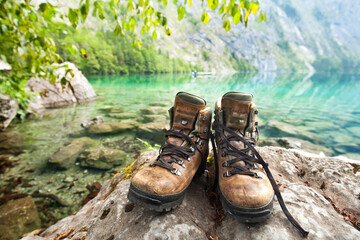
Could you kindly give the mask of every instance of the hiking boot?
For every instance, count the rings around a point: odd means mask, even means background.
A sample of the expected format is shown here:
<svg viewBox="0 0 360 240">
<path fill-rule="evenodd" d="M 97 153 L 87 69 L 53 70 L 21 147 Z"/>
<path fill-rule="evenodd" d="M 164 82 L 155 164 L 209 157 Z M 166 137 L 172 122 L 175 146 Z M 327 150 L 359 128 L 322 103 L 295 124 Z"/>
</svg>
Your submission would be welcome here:
<svg viewBox="0 0 360 240">
<path fill-rule="evenodd" d="M 246 140 L 252 147 L 256 145 L 258 138 L 257 124 L 256 120 L 257 110 L 256 106 L 252 101 L 252 95 L 247 93 L 235 92 L 229 92 L 217 101 L 215 108 L 215 121 L 213 127 L 215 131 L 215 135 L 217 150 L 218 179 L 220 199 L 225 210 L 229 213 L 237 217 L 241 222 L 258 222 L 263 221 L 270 217 L 272 213 L 274 191 L 270 182 L 262 166 L 254 160 L 254 152 L 246 145 L 242 139 Z"/>
<path fill-rule="evenodd" d="M 286 207 L 278 187 L 268 167 L 254 147 L 258 141 L 259 135 L 257 127 L 256 116 L 258 112 L 256 106 L 252 101 L 252 95 L 248 93 L 234 92 L 229 92 L 217 101 L 215 108 L 215 119 L 213 125 L 213 129 L 215 132 L 215 138 L 212 134 L 212 141 L 217 170 L 217 180 L 220 199 L 225 211 L 234 216 L 241 222 L 260 222 L 265 220 L 270 217 L 273 211 L 273 198 L 275 194 L 284 213 L 288 219 L 300 232 L 305 238 L 309 233 L 304 230 L 292 216 Z"/>
<path fill-rule="evenodd" d="M 160 153 L 151 165 L 145 167 L 135 174 L 132 179 L 128 195 L 129 200 L 146 208 L 161 212 L 168 211 L 177 206 L 182 202 L 185 193 L 195 175 L 202 175 L 205 169 L 208 152 L 208 144 L 210 131 L 211 117 L 211 109 L 206 107 L 206 103 L 204 99 L 188 93 L 183 92 L 179 92 L 175 98 L 174 106 L 169 110 L 170 116 L 170 129 L 165 135 L 165 142 L 160 149 Z"/>
</svg>

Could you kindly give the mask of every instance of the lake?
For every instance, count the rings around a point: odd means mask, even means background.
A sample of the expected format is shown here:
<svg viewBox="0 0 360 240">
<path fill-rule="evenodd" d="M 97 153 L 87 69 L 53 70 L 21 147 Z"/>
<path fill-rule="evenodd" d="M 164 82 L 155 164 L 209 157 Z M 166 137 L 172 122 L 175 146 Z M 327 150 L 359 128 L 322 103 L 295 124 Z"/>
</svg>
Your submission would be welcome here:
<svg viewBox="0 0 360 240">
<path fill-rule="evenodd" d="M 51 200 L 37 199 L 37 203 L 43 223 L 46 226 L 78 210 L 81 202 L 88 193 L 86 186 L 96 181 L 103 182 L 111 177 L 124 166 L 133 161 L 139 153 L 148 149 L 137 137 L 153 145 L 162 142 L 157 138 L 150 138 L 134 130 L 112 135 L 89 136 L 96 141 L 96 146 L 114 148 L 127 152 L 127 156 L 121 165 L 105 171 L 81 166 L 77 163 L 67 170 L 58 170 L 48 165 L 48 159 L 62 146 L 73 139 L 81 136 L 81 123 L 101 115 L 105 122 L 117 122 L 125 116 L 121 112 L 128 113 L 128 118 L 141 124 L 152 122 L 164 125 L 168 120 L 166 111 L 171 107 L 176 93 L 180 91 L 186 91 L 204 98 L 213 110 L 216 99 L 229 91 L 251 92 L 259 109 L 260 145 L 268 145 L 285 144 L 277 139 L 287 137 L 285 145 L 331 156 L 344 156 L 360 161 L 360 75 L 316 74 L 312 76 L 301 74 L 258 73 L 250 75 L 216 76 L 194 78 L 190 75 L 143 75 L 121 76 L 94 76 L 88 77 L 99 97 L 98 101 L 71 107 L 48 110 L 40 119 L 27 120 L 22 124 L 12 123 L 11 127 L 24 138 L 25 153 L 10 158 L 18 160 L 17 165 L 0 175 L 0 190 L 20 178 L 21 183 L 13 188 L 21 192 L 32 193 L 37 190 L 45 193 L 54 194 L 71 205 L 67 207 L 59 207 Z M 159 106 L 159 112 L 150 116 L 143 116 L 144 110 L 150 106 Z"/>
</svg>

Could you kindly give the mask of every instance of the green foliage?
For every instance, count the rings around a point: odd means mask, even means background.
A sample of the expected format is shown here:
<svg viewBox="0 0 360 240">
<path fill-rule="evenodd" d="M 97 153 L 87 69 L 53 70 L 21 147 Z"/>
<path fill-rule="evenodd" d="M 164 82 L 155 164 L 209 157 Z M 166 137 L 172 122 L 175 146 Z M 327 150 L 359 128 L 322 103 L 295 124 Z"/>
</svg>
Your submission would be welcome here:
<svg viewBox="0 0 360 240">
<path fill-rule="evenodd" d="M 65 61 L 69 61 L 75 63 L 85 75 L 116 75 L 134 73 L 144 73 L 148 74 L 153 73 L 188 72 L 197 68 L 185 61 L 171 58 L 165 53 L 157 51 L 156 47 L 150 37 L 143 37 L 142 48 L 132 48 L 132 41 L 129 37 L 119 38 L 115 37 L 111 31 L 98 31 L 94 33 L 84 28 L 80 28 L 76 30 L 69 28 L 67 34 L 61 33 L 56 37 L 57 41 L 64 43 L 64 47 L 59 47 L 59 53 Z M 75 55 L 70 53 L 66 46 L 74 46 L 78 49 L 81 49 L 82 55 Z M 86 58 L 81 56 L 86 56 Z"/>
<path fill-rule="evenodd" d="M 346 58 L 348 59 L 340 59 L 323 56 L 321 57 L 317 57 L 315 61 L 312 65 L 313 65 L 317 72 L 336 73 L 348 73 L 346 74 L 360 73 L 360 59 L 356 58 L 352 59 Z"/>
<path fill-rule="evenodd" d="M 244 59 L 238 59 L 235 54 L 236 53 L 232 53 L 230 59 L 229 59 L 232 64 L 233 68 L 236 70 L 240 73 L 255 73 L 259 70 L 258 69 L 250 64 L 248 60 Z"/>
</svg>

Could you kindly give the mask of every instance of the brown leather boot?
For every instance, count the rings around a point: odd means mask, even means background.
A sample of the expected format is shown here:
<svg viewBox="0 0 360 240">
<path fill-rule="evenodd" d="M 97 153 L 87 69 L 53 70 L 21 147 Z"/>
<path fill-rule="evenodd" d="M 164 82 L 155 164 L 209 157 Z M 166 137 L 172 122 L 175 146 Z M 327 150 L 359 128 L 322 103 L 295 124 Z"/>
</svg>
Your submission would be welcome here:
<svg viewBox="0 0 360 240">
<path fill-rule="evenodd" d="M 258 153 L 254 147 L 259 139 L 256 120 L 257 110 L 256 106 L 252 101 L 252 95 L 248 93 L 234 92 L 229 92 L 217 101 L 215 108 L 215 120 L 213 124 L 213 130 L 215 130 L 215 136 L 216 146 L 214 149 L 215 159 L 217 163 L 218 187 L 221 202 L 226 212 L 234 216 L 241 222 L 260 222 L 265 220 L 271 216 L 273 209 L 273 205 L 274 191 L 285 214 L 292 224 L 305 236 L 308 234 L 296 221 L 291 215 L 287 209 L 282 198 L 278 187 L 267 165 Z"/>
<path fill-rule="evenodd" d="M 200 176 L 205 170 L 208 153 L 208 144 L 210 131 L 211 117 L 211 109 L 206 107 L 206 103 L 204 99 L 185 92 L 179 92 L 176 96 L 174 106 L 169 110 L 170 116 L 170 125 L 171 129 L 165 135 L 166 141 L 161 147 L 159 156 L 154 161 L 151 165 L 140 170 L 132 179 L 128 195 L 129 200 L 144 207 L 157 211 L 168 211 L 177 206 L 182 202 L 185 193 L 196 173 Z"/>
</svg>

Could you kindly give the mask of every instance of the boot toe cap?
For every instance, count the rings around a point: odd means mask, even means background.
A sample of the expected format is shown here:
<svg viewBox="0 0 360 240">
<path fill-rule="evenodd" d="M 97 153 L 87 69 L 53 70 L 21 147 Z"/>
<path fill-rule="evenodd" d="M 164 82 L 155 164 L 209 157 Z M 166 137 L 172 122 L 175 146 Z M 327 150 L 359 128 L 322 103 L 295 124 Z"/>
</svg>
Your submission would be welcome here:
<svg viewBox="0 0 360 240">
<path fill-rule="evenodd" d="M 172 180 L 172 176 L 168 176 L 172 174 L 166 169 L 158 167 L 146 167 L 141 170 L 133 176 L 132 183 L 135 187 L 143 191 L 151 194 L 164 195 L 172 194 L 176 193 L 177 189 L 176 188 L 177 184 Z"/>
</svg>

